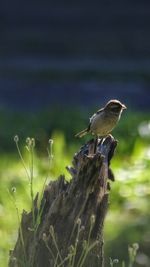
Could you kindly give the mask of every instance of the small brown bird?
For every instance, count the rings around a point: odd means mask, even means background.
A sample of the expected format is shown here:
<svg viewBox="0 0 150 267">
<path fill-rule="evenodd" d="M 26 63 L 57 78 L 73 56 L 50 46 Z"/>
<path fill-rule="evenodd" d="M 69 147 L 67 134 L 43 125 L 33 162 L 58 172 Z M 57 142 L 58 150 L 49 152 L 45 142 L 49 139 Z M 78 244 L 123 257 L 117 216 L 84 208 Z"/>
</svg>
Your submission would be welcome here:
<svg viewBox="0 0 150 267">
<path fill-rule="evenodd" d="M 105 137 L 111 133 L 111 132 L 118 122 L 121 116 L 123 110 L 126 109 L 126 106 L 119 101 L 117 100 L 110 100 L 105 106 L 105 107 L 99 110 L 90 118 L 90 122 L 88 127 L 75 135 L 77 137 L 82 137 L 88 133 L 91 133 L 97 136 L 98 137 Z"/>
</svg>

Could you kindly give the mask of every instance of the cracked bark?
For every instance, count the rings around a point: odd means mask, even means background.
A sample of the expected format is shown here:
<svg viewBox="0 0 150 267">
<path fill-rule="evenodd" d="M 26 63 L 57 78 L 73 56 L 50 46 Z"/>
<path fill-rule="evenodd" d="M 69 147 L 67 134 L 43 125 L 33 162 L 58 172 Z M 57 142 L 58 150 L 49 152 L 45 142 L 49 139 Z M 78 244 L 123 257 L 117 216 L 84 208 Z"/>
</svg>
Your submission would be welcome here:
<svg viewBox="0 0 150 267">
<path fill-rule="evenodd" d="M 64 176 L 60 176 L 57 181 L 51 182 L 45 188 L 44 193 L 39 210 L 37 204 L 38 194 L 34 201 L 35 209 L 35 216 L 37 217 L 38 212 L 42 209 L 41 219 L 36 231 L 32 230 L 32 212 L 28 213 L 24 211 L 22 215 L 21 226 L 19 230 L 18 238 L 14 250 L 10 252 L 9 267 L 54 267 L 57 258 L 58 260 L 58 267 L 68 255 L 73 248 L 77 245 L 74 260 L 74 265 L 69 265 L 69 261 L 66 260 L 61 266 L 66 267 L 72 266 L 77 267 L 104 267 L 103 232 L 104 221 L 108 206 L 108 200 L 110 188 L 110 180 L 114 180 L 114 176 L 109 166 L 117 143 L 112 136 L 108 136 L 105 140 L 98 140 L 96 151 L 94 154 L 95 146 L 94 138 L 81 147 L 80 151 L 73 156 L 72 167 L 66 167 L 72 177 L 71 182 L 66 182 Z M 87 255 L 83 265 L 81 265 L 81 254 L 88 241 L 89 246 L 93 245 Z M 53 237 L 53 231 L 54 229 L 55 238 L 58 248 L 58 250 Z M 77 239 L 77 230 L 80 226 L 80 233 Z M 89 237 L 90 228 L 91 232 Z"/>
</svg>

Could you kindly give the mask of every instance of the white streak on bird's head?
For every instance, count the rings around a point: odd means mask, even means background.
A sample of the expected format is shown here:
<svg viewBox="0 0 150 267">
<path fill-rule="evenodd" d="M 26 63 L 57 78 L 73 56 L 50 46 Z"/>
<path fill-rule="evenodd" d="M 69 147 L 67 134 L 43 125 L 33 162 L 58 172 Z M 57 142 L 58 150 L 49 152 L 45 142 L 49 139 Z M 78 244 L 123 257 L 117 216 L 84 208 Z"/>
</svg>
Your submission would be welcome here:
<svg viewBox="0 0 150 267">
<path fill-rule="evenodd" d="M 121 112 L 125 109 L 127 109 L 127 107 L 118 100 L 114 99 L 115 100 L 111 100 L 108 102 L 107 103 L 104 108 L 105 110 L 111 112 L 116 113 L 116 114 Z"/>
</svg>

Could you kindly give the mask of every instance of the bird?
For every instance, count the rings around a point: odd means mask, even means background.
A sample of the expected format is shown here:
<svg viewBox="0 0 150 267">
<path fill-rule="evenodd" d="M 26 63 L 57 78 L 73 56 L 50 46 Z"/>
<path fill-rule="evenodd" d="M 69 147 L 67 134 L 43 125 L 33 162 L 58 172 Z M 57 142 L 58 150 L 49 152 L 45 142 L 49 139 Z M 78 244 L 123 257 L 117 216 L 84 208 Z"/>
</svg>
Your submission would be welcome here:
<svg viewBox="0 0 150 267">
<path fill-rule="evenodd" d="M 100 109 L 90 117 L 90 119 L 88 127 L 85 129 L 76 134 L 75 137 L 79 137 L 80 138 L 84 136 L 89 133 L 93 134 L 91 135 L 95 135 L 99 138 L 103 138 L 106 137 L 110 134 L 117 124 L 120 119 L 120 118 L 123 111 L 124 110 L 128 108 L 118 100 L 114 99 L 108 101 L 104 107 Z"/>
</svg>

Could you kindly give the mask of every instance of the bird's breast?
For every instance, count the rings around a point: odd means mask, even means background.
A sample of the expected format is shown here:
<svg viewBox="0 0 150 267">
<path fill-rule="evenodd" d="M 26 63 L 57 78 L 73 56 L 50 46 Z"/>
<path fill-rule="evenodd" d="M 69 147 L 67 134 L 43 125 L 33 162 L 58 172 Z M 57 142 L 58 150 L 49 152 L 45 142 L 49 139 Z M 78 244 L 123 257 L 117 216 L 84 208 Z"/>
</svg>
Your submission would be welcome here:
<svg viewBox="0 0 150 267">
<path fill-rule="evenodd" d="M 100 136 L 104 136 L 110 133 L 117 123 L 119 119 L 119 116 L 113 115 L 113 116 L 109 114 L 99 113 L 101 114 L 98 114 L 94 117 L 93 118 L 91 122 L 91 126 L 90 128 L 92 133 L 93 133 Z"/>
</svg>

